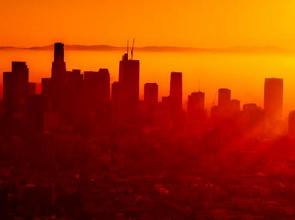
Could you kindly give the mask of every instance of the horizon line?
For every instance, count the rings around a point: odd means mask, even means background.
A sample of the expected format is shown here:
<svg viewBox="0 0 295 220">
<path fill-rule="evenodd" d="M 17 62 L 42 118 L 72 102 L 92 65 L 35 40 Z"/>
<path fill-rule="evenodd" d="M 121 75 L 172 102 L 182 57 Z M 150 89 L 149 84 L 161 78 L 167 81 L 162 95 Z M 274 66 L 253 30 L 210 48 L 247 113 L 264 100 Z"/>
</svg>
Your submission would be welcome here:
<svg viewBox="0 0 295 220">
<path fill-rule="evenodd" d="M 179 46 L 161 46 L 150 45 L 146 46 L 140 46 L 133 48 L 138 51 L 149 52 L 183 52 L 206 53 L 294 53 L 295 50 L 290 50 L 274 46 L 237 46 L 223 47 L 219 47 L 213 48 L 215 47 L 201 47 Z M 109 44 L 95 44 L 91 45 L 77 44 L 65 44 L 65 49 L 69 50 L 84 51 L 125 51 L 126 47 L 121 46 L 117 46 Z M 53 49 L 53 44 L 47 44 L 49 45 L 37 46 L 30 46 L 26 47 L 16 46 L 0 46 L 0 50 L 49 50 Z"/>
</svg>

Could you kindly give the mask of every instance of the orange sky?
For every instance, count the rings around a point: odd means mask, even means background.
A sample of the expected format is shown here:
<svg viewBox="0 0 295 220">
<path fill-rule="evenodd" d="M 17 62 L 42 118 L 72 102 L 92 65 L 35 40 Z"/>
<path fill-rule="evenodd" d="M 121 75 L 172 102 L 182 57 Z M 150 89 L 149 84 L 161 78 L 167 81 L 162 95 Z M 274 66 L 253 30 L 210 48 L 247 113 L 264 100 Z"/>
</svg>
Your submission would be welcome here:
<svg viewBox="0 0 295 220">
<path fill-rule="evenodd" d="M 46 1 L 36 0 L 2 0 L 0 6 L 0 46 L 34 46 L 51 44 L 56 41 L 62 41 L 66 44 L 108 44 L 120 46 L 126 45 L 127 39 L 136 38 L 136 46 L 154 45 L 163 46 L 185 46 L 209 48 L 219 48 L 235 46 L 278 47 L 295 51 L 295 0 L 148 0 L 127 0 L 123 1 L 113 0 L 50 0 Z M 146 81 L 157 80 L 162 91 L 161 95 L 168 95 L 169 77 L 169 71 L 184 71 L 185 95 L 197 89 L 200 79 L 207 95 L 206 102 L 212 104 L 218 87 L 228 87 L 233 89 L 235 98 L 239 98 L 244 102 L 256 102 L 262 105 L 263 85 L 264 77 L 282 77 L 285 81 L 285 110 L 295 109 L 294 97 L 295 77 L 294 54 L 270 56 L 263 54 L 245 56 L 227 55 L 223 54 L 201 56 L 194 54 L 187 55 L 165 54 L 165 61 L 163 55 L 151 56 L 136 53 L 136 58 L 141 59 L 141 87 Z M 30 68 L 31 79 L 39 81 L 41 77 L 49 74 L 52 57 L 52 53 L 23 51 L 2 51 L 0 65 L 0 72 L 9 70 L 11 60 L 26 60 Z M 74 52 L 66 51 L 66 60 L 69 68 L 80 68 L 84 70 L 93 70 L 103 67 L 110 68 L 112 79 L 117 80 L 118 64 L 121 54 L 115 57 L 111 54 L 98 56 L 96 52 L 80 57 Z"/>
<path fill-rule="evenodd" d="M 1 45 L 27 46 L 48 44 L 58 40 L 73 44 L 104 44 L 125 45 L 126 39 L 135 37 L 138 45 L 164 45 L 210 47 L 245 46 L 276 46 L 286 48 L 295 48 L 295 29 L 293 25 L 295 20 L 295 0 L 289 0 L 171 0 L 127 0 L 123 1 L 113 0 L 50 0 L 46 1 L 34 0 L 11 0 L 1 2 L 0 13 L 0 28 L 1 32 L 0 39 Z"/>
</svg>

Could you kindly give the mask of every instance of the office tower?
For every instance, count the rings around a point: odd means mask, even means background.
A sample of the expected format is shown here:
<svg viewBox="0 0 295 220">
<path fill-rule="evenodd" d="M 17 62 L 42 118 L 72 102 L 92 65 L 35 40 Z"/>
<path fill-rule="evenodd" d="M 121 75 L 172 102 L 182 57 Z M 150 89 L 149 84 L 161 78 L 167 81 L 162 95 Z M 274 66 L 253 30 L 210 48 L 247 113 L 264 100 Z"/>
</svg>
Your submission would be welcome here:
<svg viewBox="0 0 295 220">
<path fill-rule="evenodd" d="M 295 111 L 291 111 L 289 114 L 288 121 L 288 132 L 289 136 L 294 137 L 295 137 Z"/>
<path fill-rule="evenodd" d="M 66 71 L 66 64 L 64 60 L 64 46 L 63 44 L 58 42 L 54 44 L 54 59 L 52 63 L 51 78 L 50 82 L 46 82 L 50 84 L 50 91 L 51 93 L 49 98 L 50 98 L 51 105 L 52 109 L 51 110 L 61 115 L 65 114 L 65 104 L 67 95 L 66 88 L 68 77 L 66 77 L 70 74 Z"/>
<path fill-rule="evenodd" d="M 205 117 L 205 93 L 201 92 L 194 92 L 189 95 L 188 98 L 188 105 L 187 107 L 188 119 L 191 120 L 201 119 Z"/>
<path fill-rule="evenodd" d="M 220 88 L 218 91 L 218 106 L 223 107 L 225 107 L 229 105 L 231 100 L 231 90 L 226 88 Z"/>
<path fill-rule="evenodd" d="M 3 76 L 3 97 L 5 112 L 8 117 L 16 117 L 20 118 L 24 118 L 27 110 L 28 99 L 29 93 L 29 71 L 27 66 L 25 62 L 12 62 L 12 72 L 5 72 Z"/>
<path fill-rule="evenodd" d="M 54 60 L 52 64 L 52 70 L 51 75 L 53 79 L 57 79 L 62 77 L 66 72 L 66 65 L 64 59 L 64 44 L 59 42 L 54 44 Z"/>
<path fill-rule="evenodd" d="M 83 113 L 83 109 L 81 106 L 84 97 L 83 96 L 83 75 L 81 74 L 81 70 L 77 69 L 73 69 L 72 71 L 67 71 L 66 74 L 66 80 L 63 85 L 62 90 L 62 98 L 63 96 L 62 102 L 59 107 L 59 112 L 63 118 L 63 119 L 67 120 L 67 123 L 71 125 L 79 123 L 82 120 L 81 117 Z"/>
<path fill-rule="evenodd" d="M 85 103 L 88 114 L 92 115 L 96 119 L 98 123 L 101 122 L 106 122 L 106 119 L 109 118 L 110 110 L 109 111 L 110 103 L 110 75 L 108 69 L 101 69 L 97 72 L 91 72 L 89 71 L 84 73 L 84 85 Z"/>
<path fill-rule="evenodd" d="M 144 86 L 144 99 L 145 107 L 149 109 L 154 108 L 155 108 L 158 102 L 158 87 L 157 83 L 146 83 Z"/>
<path fill-rule="evenodd" d="M 214 121 L 219 123 L 232 116 L 233 111 L 232 113 L 234 103 L 232 103 L 231 98 L 231 90 L 226 88 L 222 88 L 218 89 L 218 104 L 211 109 L 211 114 L 212 118 Z"/>
<path fill-rule="evenodd" d="M 171 73 L 170 84 L 170 98 L 171 108 L 172 112 L 181 112 L 182 108 L 182 73 L 180 72 L 173 72 Z"/>
<path fill-rule="evenodd" d="M 86 98 L 91 98 L 90 102 L 91 101 L 94 104 L 99 104 L 103 102 L 108 102 L 110 99 L 110 75 L 108 69 L 100 69 L 98 72 L 88 71 L 84 73 L 84 86 Z"/>
<path fill-rule="evenodd" d="M 140 64 L 139 60 L 128 59 L 128 54 L 124 54 L 120 62 L 119 67 L 119 72 L 120 94 L 120 99 L 119 108 L 121 120 L 122 123 L 132 123 L 136 122 L 136 118 L 138 117 L 139 97 L 139 78 Z"/>
<path fill-rule="evenodd" d="M 264 108 L 266 119 L 269 121 L 275 121 L 280 120 L 282 115 L 283 101 L 283 79 L 275 78 L 267 78 L 265 79 L 264 90 Z"/>
</svg>

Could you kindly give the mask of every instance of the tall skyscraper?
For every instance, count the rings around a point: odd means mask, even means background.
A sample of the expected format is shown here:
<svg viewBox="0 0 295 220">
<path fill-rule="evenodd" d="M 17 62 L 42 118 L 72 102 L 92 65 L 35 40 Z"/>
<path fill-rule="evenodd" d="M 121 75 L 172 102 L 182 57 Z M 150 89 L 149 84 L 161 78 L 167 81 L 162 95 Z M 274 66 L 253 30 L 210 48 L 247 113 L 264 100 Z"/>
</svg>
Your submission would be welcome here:
<svg viewBox="0 0 295 220">
<path fill-rule="evenodd" d="M 189 122 L 199 121 L 205 119 L 206 114 L 205 111 L 205 93 L 198 91 L 200 92 L 196 92 L 190 93 L 192 94 L 188 96 L 188 103 L 187 110 L 188 118 Z"/>
<path fill-rule="evenodd" d="M 231 90 L 226 88 L 220 88 L 218 91 L 218 106 L 220 107 L 224 107 L 229 105 L 231 101 Z"/>
<path fill-rule="evenodd" d="M 12 72 L 5 72 L 3 76 L 3 98 L 6 115 L 10 117 L 24 117 L 26 113 L 27 109 L 28 100 L 29 92 L 29 70 L 25 62 L 12 62 Z"/>
<path fill-rule="evenodd" d="M 171 108 L 172 112 L 181 112 L 182 108 L 182 73 L 180 72 L 173 72 L 171 73 L 170 84 L 170 98 Z"/>
<path fill-rule="evenodd" d="M 53 79 L 61 78 L 66 72 L 66 64 L 64 60 L 64 44 L 59 42 L 58 42 L 54 44 L 54 60 L 52 64 L 52 70 L 51 75 Z"/>
<path fill-rule="evenodd" d="M 88 111 L 88 115 L 94 117 L 92 120 L 95 119 L 97 124 L 101 124 L 101 122 L 107 122 L 110 115 L 110 109 L 109 111 L 110 103 L 110 75 L 108 69 L 101 69 L 97 72 L 84 72 L 84 95 L 85 107 Z"/>
<path fill-rule="evenodd" d="M 88 71 L 84 73 L 84 87 L 86 99 L 90 99 L 90 100 L 94 105 L 98 105 L 109 101 L 110 99 L 110 75 L 108 69 L 101 69 L 97 72 L 92 72 Z"/>
<path fill-rule="evenodd" d="M 120 116 L 123 123 L 129 122 L 129 124 L 135 122 L 138 115 L 139 95 L 139 78 L 140 64 L 139 60 L 129 59 L 128 54 L 124 54 L 120 62 L 119 67 L 119 72 L 120 94 L 120 102 L 119 106 Z"/>
<path fill-rule="evenodd" d="M 60 113 L 64 112 L 66 99 L 67 97 L 67 92 L 65 92 L 67 86 L 67 82 L 69 74 L 67 74 L 66 68 L 66 64 L 64 60 L 64 44 L 59 42 L 58 42 L 54 44 L 54 59 L 52 63 L 51 75 L 50 79 L 46 81 L 47 87 L 51 88 L 46 90 L 51 92 L 50 93 L 48 97 L 49 99 L 45 102 L 49 102 L 52 108 L 51 110 L 60 114 Z"/>
<path fill-rule="evenodd" d="M 269 121 L 276 121 L 281 119 L 283 106 L 283 79 L 277 78 L 267 78 L 265 79 L 264 90 L 264 108 L 266 119 Z"/>
<path fill-rule="evenodd" d="M 222 88 L 218 89 L 218 102 L 217 106 L 213 106 L 212 110 L 211 111 L 211 116 L 214 121 L 218 123 L 222 122 L 226 119 L 232 116 L 234 105 L 236 105 L 235 102 L 236 101 L 232 102 L 231 97 L 231 90 L 227 88 Z"/>
</svg>

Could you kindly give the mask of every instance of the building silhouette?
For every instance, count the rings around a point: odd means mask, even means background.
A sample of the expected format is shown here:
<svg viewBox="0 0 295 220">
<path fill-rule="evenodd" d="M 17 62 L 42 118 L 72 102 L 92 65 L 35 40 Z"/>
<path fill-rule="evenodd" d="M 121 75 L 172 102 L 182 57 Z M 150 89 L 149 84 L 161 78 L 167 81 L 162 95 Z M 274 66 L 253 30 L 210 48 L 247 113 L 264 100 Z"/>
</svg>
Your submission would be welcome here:
<svg viewBox="0 0 295 220">
<path fill-rule="evenodd" d="M 64 44 L 59 42 L 58 42 L 54 44 L 54 60 L 52 63 L 51 75 L 52 79 L 59 79 L 63 77 L 65 75 L 66 71 L 66 64 L 64 60 Z"/>
<path fill-rule="evenodd" d="M 84 100 L 85 106 L 84 106 L 87 110 L 89 118 L 88 119 L 100 126 L 102 125 L 106 126 L 107 123 L 109 123 L 111 113 L 110 112 L 110 75 L 108 69 L 103 68 L 96 72 L 90 71 L 84 72 Z"/>
<path fill-rule="evenodd" d="M 189 95 L 188 98 L 187 112 L 188 118 L 190 122 L 200 121 L 205 119 L 205 114 L 206 116 L 205 109 L 205 94 L 206 93 L 198 91 L 200 92 L 194 92 Z"/>
<path fill-rule="evenodd" d="M 143 109 L 145 120 L 148 123 L 155 123 L 158 109 L 158 84 L 156 83 L 145 83 L 144 86 L 144 94 Z"/>
<path fill-rule="evenodd" d="M 25 62 L 17 62 L 13 61 L 12 64 L 12 68 L 11 72 L 5 72 L 3 76 L 3 97 L 5 112 L 8 117 L 13 117 L 17 118 L 24 117 L 26 113 L 27 109 L 29 92 L 29 70 Z"/>
<path fill-rule="evenodd" d="M 144 86 L 144 103 L 146 108 L 149 109 L 153 109 L 157 106 L 158 102 L 158 87 L 157 83 L 146 83 Z"/>
<path fill-rule="evenodd" d="M 119 79 L 120 87 L 119 110 L 119 120 L 124 124 L 128 123 L 129 124 L 135 123 L 139 113 L 139 78 L 140 64 L 139 60 L 129 59 L 128 55 L 127 53 L 123 55 L 122 59 L 119 64 Z"/>
<path fill-rule="evenodd" d="M 232 108 L 234 103 L 234 101 L 232 104 L 231 95 L 231 90 L 227 88 L 221 88 L 219 89 L 218 90 L 218 103 L 217 105 L 212 107 L 211 112 L 211 116 L 214 121 L 219 122 L 229 118 L 232 114 L 231 106 Z"/>
<path fill-rule="evenodd" d="M 171 72 L 170 79 L 170 93 L 169 97 L 171 116 L 173 121 L 174 121 L 180 122 L 181 118 L 182 110 L 182 103 L 183 93 L 182 88 L 183 90 L 182 81 L 182 73 L 180 72 Z"/>
<path fill-rule="evenodd" d="M 218 91 L 218 106 L 221 107 L 228 107 L 230 105 L 231 97 L 231 90 L 226 88 L 220 88 Z"/>
<path fill-rule="evenodd" d="M 267 78 L 265 79 L 264 88 L 264 108 L 266 119 L 267 121 L 272 122 L 280 120 L 282 115 L 283 103 L 283 79 L 275 78 Z"/>
<path fill-rule="evenodd" d="M 140 64 L 139 60 L 133 60 L 133 55 L 129 59 L 128 52 L 124 54 L 119 64 L 119 79 L 111 85 L 109 70 L 103 67 L 97 71 L 86 71 L 82 73 L 80 69 L 67 70 L 64 55 L 64 45 L 60 43 L 54 43 L 54 56 L 51 71 L 51 76 L 47 78 L 42 78 L 41 95 L 37 91 L 37 84 L 29 81 L 29 70 L 25 62 L 12 62 L 12 68 L 10 72 L 3 72 L 3 111 L 3 120 L 8 127 L 17 128 L 28 130 L 52 132 L 65 131 L 70 132 L 84 132 L 92 130 L 107 132 L 112 128 L 137 128 L 147 126 L 151 128 L 179 129 L 187 124 L 191 130 L 201 134 L 203 127 L 220 129 L 225 133 L 241 129 L 245 131 L 250 128 L 257 127 L 266 118 L 270 125 L 277 125 L 273 122 L 279 122 L 282 116 L 283 96 L 283 80 L 276 78 L 265 78 L 264 93 L 264 110 L 254 103 L 245 104 L 241 111 L 241 102 L 237 99 L 232 99 L 230 88 L 218 88 L 218 103 L 211 110 L 211 118 L 207 117 L 205 106 L 205 92 L 194 92 L 189 95 L 187 101 L 187 111 L 183 111 L 183 81 L 181 72 L 171 72 L 170 79 L 170 90 L 168 96 L 162 97 L 162 101 L 158 103 L 159 95 L 159 87 L 157 83 L 144 83 L 144 100 L 140 100 L 139 94 Z M 293 133 L 293 111 L 289 116 L 289 133 Z"/>
</svg>

